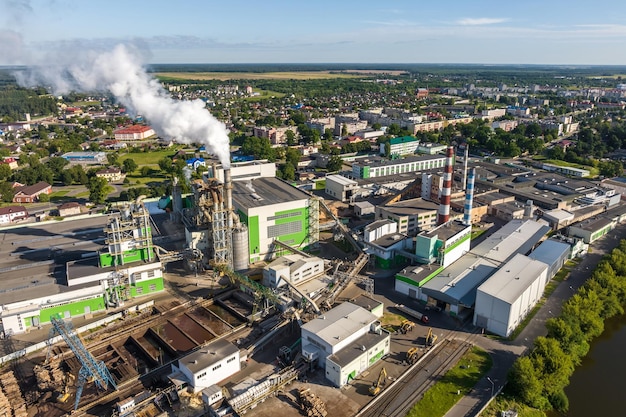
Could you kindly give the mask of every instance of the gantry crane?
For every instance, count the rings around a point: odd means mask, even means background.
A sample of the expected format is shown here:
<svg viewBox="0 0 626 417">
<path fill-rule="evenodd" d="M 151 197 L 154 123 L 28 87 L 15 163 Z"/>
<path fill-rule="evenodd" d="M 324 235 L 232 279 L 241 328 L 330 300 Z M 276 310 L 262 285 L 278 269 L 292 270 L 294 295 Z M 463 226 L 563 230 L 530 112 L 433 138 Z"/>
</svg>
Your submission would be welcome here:
<svg viewBox="0 0 626 417">
<path fill-rule="evenodd" d="M 103 361 L 96 360 L 86 348 L 78 336 L 70 322 L 66 322 L 60 318 L 55 317 L 51 317 L 51 323 L 53 327 L 51 331 L 52 334 L 57 333 L 61 336 L 75 355 L 82 366 L 80 370 L 78 379 L 76 397 L 74 409 L 77 410 L 85 382 L 89 380 L 93 380 L 98 388 L 106 391 L 110 384 L 113 389 L 117 389 L 116 383 Z"/>
</svg>

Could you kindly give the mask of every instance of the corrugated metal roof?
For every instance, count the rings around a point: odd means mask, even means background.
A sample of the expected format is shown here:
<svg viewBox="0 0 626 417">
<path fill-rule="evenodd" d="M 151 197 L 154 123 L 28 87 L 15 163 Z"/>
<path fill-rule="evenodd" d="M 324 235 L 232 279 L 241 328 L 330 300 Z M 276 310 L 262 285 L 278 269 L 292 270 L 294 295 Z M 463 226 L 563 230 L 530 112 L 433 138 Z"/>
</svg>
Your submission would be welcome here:
<svg viewBox="0 0 626 417">
<path fill-rule="evenodd" d="M 479 287 L 477 291 L 487 294 L 510 304 L 513 304 L 521 295 L 548 267 L 547 263 L 532 259 L 527 256 L 520 254 L 516 254 L 510 261 L 505 264 Z"/>
<path fill-rule="evenodd" d="M 352 335 L 361 329 L 369 325 L 377 320 L 376 316 L 363 308 L 349 302 L 344 302 L 338 306 L 306 323 L 302 327 L 302 329 L 314 334 L 331 346 L 334 346 Z"/>
</svg>

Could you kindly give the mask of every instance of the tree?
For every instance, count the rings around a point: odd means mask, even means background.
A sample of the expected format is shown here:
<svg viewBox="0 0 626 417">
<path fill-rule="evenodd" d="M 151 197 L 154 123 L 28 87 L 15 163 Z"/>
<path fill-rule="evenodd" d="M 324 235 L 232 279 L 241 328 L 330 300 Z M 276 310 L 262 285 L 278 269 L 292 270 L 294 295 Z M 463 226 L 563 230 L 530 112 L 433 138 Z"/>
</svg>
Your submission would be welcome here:
<svg viewBox="0 0 626 417">
<path fill-rule="evenodd" d="M 50 201 L 50 197 L 49 195 L 45 193 L 42 193 L 37 197 L 39 202 L 48 202 Z"/>
<path fill-rule="evenodd" d="M 13 199 L 15 194 L 15 190 L 9 182 L 3 182 L 5 181 L 1 182 L 0 183 L 0 191 L 1 201 L 4 202 L 12 202 Z"/>
<path fill-rule="evenodd" d="M 293 181 L 295 179 L 295 175 L 296 171 L 293 165 L 289 164 L 285 164 L 282 170 L 282 178 L 289 181 Z"/>
<path fill-rule="evenodd" d="M 336 155 L 332 156 L 328 162 L 326 167 L 328 172 L 334 172 L 338 171 L 342 168 L 343 164 L 343 160 L 340 156 Z"/>
<path fill-rule="evenodd" d="M 92 203 L 97 204 L 101 204 L 105 201 L 110 187 L 107 182 L 106 179 L 94 176 L 95 177 L 91 177 L 87 186 L 89 193 L 89 199 Z"/>
<path fill-rule="evenodd" d="M 286 140 L 288 146 L 292 146 L 296 145 L 296 137 L 295 133 L 291 130 L 286 130 L 285 134 Z"/>
<path fill-rule="evenodd" d="M 117 165 L 119 156 L 117 152 L 111 152 L 106 154 L 107 160 L 110 165 Z"/>
<path fill-rule="evenodd" d="M 2 163 L 4 164 L 0 164 L 0 180 L 3 181 L 7 180 L 12 174 L 12 171 L 8 164 Z"/>
<path fill-rule="evenodd" d="M 163 173 L 168 174 L 172 173 L 173 171 L 173 163 L 172 159 L 168 157 L 161 158 L 158 162 L 159 167 Z"/>
<path fill-rule="evenodd" d="M 130 173 L 136 170 L 138 167 L 137 163 L 132 158 L 128 158 L 123 160 L 122 164 L 123 170 L 126 173 Z"/>
<path fill-rule="evenodd" d="M 60 157 L 50 157 L 46 163 L 46 165 L 53 173 L 55 178 L 59 179 L 61 178 L 61 174 L 65 166 L 66 166 L 70 163 L 67 159 Z"/>
</svg>

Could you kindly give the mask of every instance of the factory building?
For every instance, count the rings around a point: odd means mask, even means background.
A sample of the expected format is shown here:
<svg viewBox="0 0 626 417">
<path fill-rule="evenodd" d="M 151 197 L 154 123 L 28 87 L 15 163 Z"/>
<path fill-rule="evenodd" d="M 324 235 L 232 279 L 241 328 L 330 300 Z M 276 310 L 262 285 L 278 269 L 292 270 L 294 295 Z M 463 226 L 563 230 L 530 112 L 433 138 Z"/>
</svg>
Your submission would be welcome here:
<svg viewBox="0 0 626 417">
<path fill-rule="evenodd" d="M 372 158 L 354 162 L 352 165 L 352 177 L 361 179 L 374 178 L 405 173 L 411 173 L 444 167 L 446 161 L 446 157 L 442 155 L 424 155 L 422 156 L 410 156 L 405 158 L 389 160 L 380 158 Z"/>
<path fill-rule="evenodd" d="M 377 266 L 386 269 L 405 262 L 407 257 L 411 255 L 409 251 L 412 249 L 412 240 L 405 235 L 397 232 L 397 223 L 391 220 L 377 220 L 364 228 L 364 238 L 365 252 L 370 255 L 374 255 L 374 261 Z"/>
<path fill-rule="evenodd" d="M 537 260 L 542 262 L 548 265 L 547 280 L 551 280 L 563 266 L 568 259 L 569 259 L 572 252 L 572 248 L 570 244 L 552 239 L 547 239 L 538 246 L 529 256 L 530 259 Z"/>
<path fill-rule="evenodd" d="M 473 324 L 499 336 L 508 337 L 529 313 L 542 296 L 548 277 L 548 265 L 540 261 L 532 259 L 521 254 L 517 254 L 476 289 L 476 300 Z"/>
<path fill-rule="evenodd" d="M 172 374 L 168 377 L 172 380 L 179 386 L 184 385 L 180 382 L 185 381 L 190 391 L 197 393 L 218 383 L 240 371 L 241 367 L 239 349 L 231 343 L 223 339 L 220 339 L 193 352 L 178 360 L 176 364 L 172 364 Z"/>
<path fill-rule="evenodd" d="M 115 308 L 136 297 L 143 297 L 164 290 L 162 267 L 161 262 L 157 259 L 152 241 L 149 213 L 143 204 L 139 201 L 120 206 L 119 212 L 112 216 L 105 228 L 107 249 L 98 256 L 69 262 L 65 266 L 65 282 L 59 282 L 51 276 L 47 278 L 39 277 L 28 285 L 15 286 L 14 290 L 0 295 L 0 314 L 4 333 L 8 335 L 26 332 L 31 328 L 49 323 L 51 317 L 69 318 L 88 315 L 111 308 Z"/>
<path fill-rule="evenodd" d="M 352 200 L 360 188 L 358 182 L 341 175 L 326 175 L 325 192 L 326 194 L 340 201 L 345 202 L 353 201 Z"/>
<path fill-rule="evenodd" d="M 584 243 L 591 244 L 611 231 L 616 226 L 616 222 L 609 218 L 605 217 L 598 217 L 583 221 L 579 223 L 569 226 L 568 231 L 568 235 L 572 237 L 578 237 L 583 239 Z"/>
<path fill-rule="evenodd" d="M 318 241 L 319 213 L 318 202 L 306 193 L 276 178 L 257 178 L 250 181 L 241 181 L 233 182 L 233 205 L 242 222 L 248 227 L 248 254 L 250 263 L 271 259 L 273 255 L 273 241 L 278 240 L 293 247 L 305 248 Z"/>
<path fill-rule="evenodd" d="M 376 315 L 357 305 L 346 302 L 304 324 L 301 329 L 302 349 L 302 355 L 308 362 L 315 362 L 318 366 L 326 371 L 326 378 L 339 388 L 348 383 L 379 360 L 390 351 L 390 334 L 381 329 Z"/>
<path fill-rule="evenodd" d="M 513 220 L 455 261 L 446 268 L 436 263 L 407 268 L 396 275 L 396 290 L 411 297 L 436 306 L 452 315 L 469 315 L 475 303 L 476 289 L 504 263 L 518 253 L 525 254 L 529 253 L 534 246 L 541 241 L 549 230 L 548 226 L 542 223 L 530 220 Z"/>
<path fill-rule="evenodd" d="M 308 257 L 298 254 L 293 254 L 280 257 L 263 268 L 263 285 L 273 288 L 284 287 L 288 282 L 294 285 L 300 285 L 324 273 L 324 262 L 321 258 L 315 257 Z"/>
<path fill-rule="evenodd" d="M 416 254 L 419 262 L 426 263 L 437 263 L 445 268 L 461 257 L 461 256 L 470 251 L 471 229 L 471 225 L 465 225 L 459 221 L 450 221 L 431 230 L 422 232 L 416 236 Z"/>
<path fill-rule="evenodd" d="M 419 198 L 416 198 L 376 207 L 376 219 L 390 219 L 398 224 L 398 232 L 410 236 L 414 236 L 421 231 L 425 230 L 429 230 L 435 227 L 437 222 L 437 213 L 439 204 Z"/>
</svg>

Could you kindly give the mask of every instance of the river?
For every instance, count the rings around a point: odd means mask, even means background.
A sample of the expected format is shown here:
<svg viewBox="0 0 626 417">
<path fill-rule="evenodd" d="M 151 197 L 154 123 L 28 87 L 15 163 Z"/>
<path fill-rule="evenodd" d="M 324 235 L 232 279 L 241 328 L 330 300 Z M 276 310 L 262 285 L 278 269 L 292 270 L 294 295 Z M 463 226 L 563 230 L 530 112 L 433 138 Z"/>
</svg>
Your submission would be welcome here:
<svg viewBox="0 0 626 417">
<path fill-rule="evenodd" d="M 624 357 L 624 348 L 626 344 L 626 315 L 611 318 L 606 322 L 603 334 L 592 342 L 591 348 L 587 356 L 582 360 L 582 364 L 576 369 L 565 392 L 569 400 L 569 411 L 564 415 L 568 417 L 613 416 L 626 416 L 626 393 L 624 389 L 624 379 L 626 375 L 626 361 Z M 548 417 L 562 417 L 557 413 L 549 413 Z"/>
</svg>

